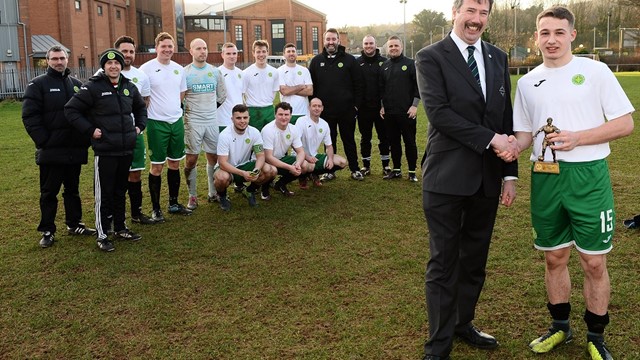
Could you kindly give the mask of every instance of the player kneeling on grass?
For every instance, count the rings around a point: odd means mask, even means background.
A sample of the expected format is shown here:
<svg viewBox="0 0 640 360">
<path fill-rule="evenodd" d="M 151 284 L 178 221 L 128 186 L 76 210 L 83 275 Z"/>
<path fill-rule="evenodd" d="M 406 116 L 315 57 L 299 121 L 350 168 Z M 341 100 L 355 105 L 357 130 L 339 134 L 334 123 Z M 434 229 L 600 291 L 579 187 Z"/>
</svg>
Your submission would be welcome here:
<svg viewBox="0 0 640 360">
<path fill-rule="evenodd" d="M 286 102 L 281 102 L 275 106 L 275 120 L 266 125 L 262 130 L 266 160 L 270 164 L 276 167 L 279 175 L 281 175 L 280 179 L 274 184 L 274 188 L 285 196 L 292 196 L 295 194 L 287 189 L 287 184 L 293 181 L 300 176 L 305 174 L 309 168 L 309 164 L 305 160 L 305 153 L 302 145 L 301 134 L 297 127 L 290 123 L 292 108 L 290 104 Z M 262 199 L 268 199 L 268 183 L 262 186 Z M 287 155 L 292 147 L 295 152 L 295 156 Z"/>
<path fill-rule="evenodd" d="M 309 164 L 305 175 L 300 175 L 299 181 L 301 190 L 308 188 L 307 181 L 307 177 L 309 173 L 315 186 L 321 186 L 320 175 L 345 168 L 347 164 L 347 160 L 343 157 L 334 154 L 329 125 L 320 115 L 324 109 L 322 101 L 318 98 L 314 98 L 310 101 L 309 110 L 309 115 L 299 118 L 296 126 L 301 133 L 301 138 L 305 154 L 305 160 Z M 318 153 L 318 148 L 323 144 L 325 148 L 325 153 Z"/>
<path fill-rule="evenodd" d="M 218 155 L 218 166 L 214 175 L 214 185 L 220 198 L 220 207 L 225 211 L 230 211 L 231 203 L 227 195 L 227 187 L 233 183 L 249 181 L 250 185 L 243 189 L 242 193 L 248 199 L 249 205 L 253 207 L 257 206 L 255 194 L 262 184 L 270 182 L 276 176 L 276 168 L 265 163 L 265 154 L 263 150 L 263 142 L 260 133 L 256 128 L 249 126 L 249 115 L 248 108 L 242 104 L 237 104 L 232 110 L 232 116 L 233 126 L 225 128 L 219 135 L 217 151 Z"/>
</svg>

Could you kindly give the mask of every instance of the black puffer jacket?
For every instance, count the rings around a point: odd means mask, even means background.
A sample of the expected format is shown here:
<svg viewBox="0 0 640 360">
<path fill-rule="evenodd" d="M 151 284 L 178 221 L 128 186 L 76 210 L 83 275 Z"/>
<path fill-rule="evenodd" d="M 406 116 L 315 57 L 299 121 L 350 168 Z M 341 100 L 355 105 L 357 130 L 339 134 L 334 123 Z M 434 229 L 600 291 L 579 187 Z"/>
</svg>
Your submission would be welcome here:
<svg viewBox="0 0 640 360">
<path fill-rule="evenodd" d="M 79 90 L 81 83 L 78 79 L 69 76 L 69 68 L 63 74 L 49 67 L 47 73 L 34 78 L 29 84 L 25 92 L 22 105 L 22 115 L 23 123 L 27 132 L 35 144 L 36 148 L 35 160 L 38 165 L 47 164 L 86 164 L 88 157 L 88 148 L 91 141 L 68 123 L 64 113 L 64 106 L 71 97 Z"/>
<path fill-rule="evenodd" d="M 116 156 L 122 156 L 132 154 L 135 146 L 137 133 L 135 127 L 144 130 L 147 118 L 147 113 L 145 103 L 136 86 L 128 79 L 121 75 L 117 87 L 113 85 L 107 75 L 103 72 L 93 76 L 81 87 L 79 92 L 65 105 L 65 113 L 70 123 L 84 135 L 90 137 L 95 155 Z M 92 135 L 96 129 L 101 129 L 102 135 L 100 139 L 94 139 Z"/>
</svg>

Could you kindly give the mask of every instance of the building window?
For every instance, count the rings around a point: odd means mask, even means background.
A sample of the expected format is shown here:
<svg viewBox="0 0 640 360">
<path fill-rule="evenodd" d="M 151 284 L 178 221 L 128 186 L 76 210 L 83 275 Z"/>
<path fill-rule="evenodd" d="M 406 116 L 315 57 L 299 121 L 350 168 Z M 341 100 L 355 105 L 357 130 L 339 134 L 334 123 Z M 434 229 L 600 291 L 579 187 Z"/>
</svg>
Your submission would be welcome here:
<svg viewBox="0 0 640 360">
<path fill-rule="evenodd" d="M 115 15 L 115 16 L 117 20 L 121 20 L 121 12 L 120 10 L 116 10 Z"/>
<path fill-rule="evenodd" d="M 296 25 L 295 30 L 296 47 L 298 55 L 302 55 L 303 53 L 303 46 L 302 37 L 303 33 L 302 30 L 302 26 L 297 26 Z"/>
<path fill-rule="evenodd" d="M 262 26 L 260 25 L 255 25 L 254 28 L 254 34 L 255 40 L 262 40 Z"/>
<path fill-rule="evenodd" d="M 239 51 L 243 51 L 243 29 L 242 25 L 236 25 L 234 28 L 235 37 L 236 41 L 236 46 L 238 50 Z"/>
<path fill-rule="evenodd" d="M 80 11 L 81 9 L 81 0 L 75 0 L 74 2 L 74 6 L 76 11 Z"/>
<path fill-rule="evenodd" d="M 319 32 L 318 27 L 312 27 L 312 51 L 314 55 L 317 55 L 319 52 Z"/>
<path fill-rule="evenodd" d="M 97 14 L 100 16 L 104 15 L 103 14 L 103 9 L 101 5 L 98 5 L 97 8 Z"/>
<path fill-rule="evenodd" d="M 275 39 L 283 39 L 285 38 L 284 25 L 283 23 L 276 23 L 272 24 L 272 38 Z"/>
<path fill-rule="evenodd" d="M 225 28 L 223 19 L 219 18 L 187 18 L 186 23 L 187 31 L 213 31 L 211 30 L 223 31 Z"/>
</svg>

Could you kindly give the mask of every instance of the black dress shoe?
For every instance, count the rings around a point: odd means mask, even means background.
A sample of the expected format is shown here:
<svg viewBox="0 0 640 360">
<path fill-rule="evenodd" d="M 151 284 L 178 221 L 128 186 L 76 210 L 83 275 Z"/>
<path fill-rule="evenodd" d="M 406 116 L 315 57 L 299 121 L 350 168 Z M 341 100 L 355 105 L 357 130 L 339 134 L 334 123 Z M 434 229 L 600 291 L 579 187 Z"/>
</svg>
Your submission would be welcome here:
<svg viewBox="0 0 640 360">
<path fill-rule="evenodd" d="M 450 357 L 448 356 L 444 357 L 435 355 L 425 355 L 423 358 L 423 360 L 450 360 Z"/>
<path fill-rule="evenodd" d="M 471 324 L 470 324 L 465 328 L 460 330 L 456 330 L 455 334 L 461 339 L 468 344 L 474 347 L 482 349 L 493 349 L 497 348 L 499 344 L 496 339 L 492 336 L 481 331 Z"/>
</svg>

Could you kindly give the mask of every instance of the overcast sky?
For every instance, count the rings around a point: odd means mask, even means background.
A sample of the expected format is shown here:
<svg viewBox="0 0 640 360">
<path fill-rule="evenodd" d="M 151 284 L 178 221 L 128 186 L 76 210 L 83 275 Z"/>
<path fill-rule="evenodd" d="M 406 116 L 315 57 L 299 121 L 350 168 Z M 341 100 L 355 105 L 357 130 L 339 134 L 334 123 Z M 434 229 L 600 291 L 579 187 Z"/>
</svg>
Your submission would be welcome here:
<svg viewBox="0 0 640 360">
<path fill-rule="evenodd" d="M 428 9 L 444 13 L 446 18 L 450 18 L 451 14 L 452 0 L 407 0 L 405 4 L 400 3 L 400 0 L 297 0 L 327 15 L 327 26 L 340 28 L 346 25 L 351 26 L 365 26 L 371 24 L 386 24 L 388 23 L 399 24 L 403 22 L 403 12 L 406 5 L 406 22 L 408 23 L 412 21 L 414 15 L 418 13 L 424 9 Z"/>
<path fill-rule="evenodd" d="M 406 4 L 401 3 L 400 0 L 296 0 L 326 14 L 328 27 L 341 28 L 345 26 L 363 26 L 375 24 L 402 24 L 405 16 L 407 24 L 413 21 L 413 16 L 425 9 L 443 13 L 447 19 L 451 18 L 453 0 L 406 0 Z M 499 0 L 494 2 L 494 6 L 503 6 L 514 1 L 518 1 L 523 6 L 535 2 L 539 2 L 544 0 Z M 221 5 L 223 0 L 185 0 L 185 3 L 212 4 Z M 238 0 L 226 0 L 227 8 L 232 7 Z"/>
</svg>

